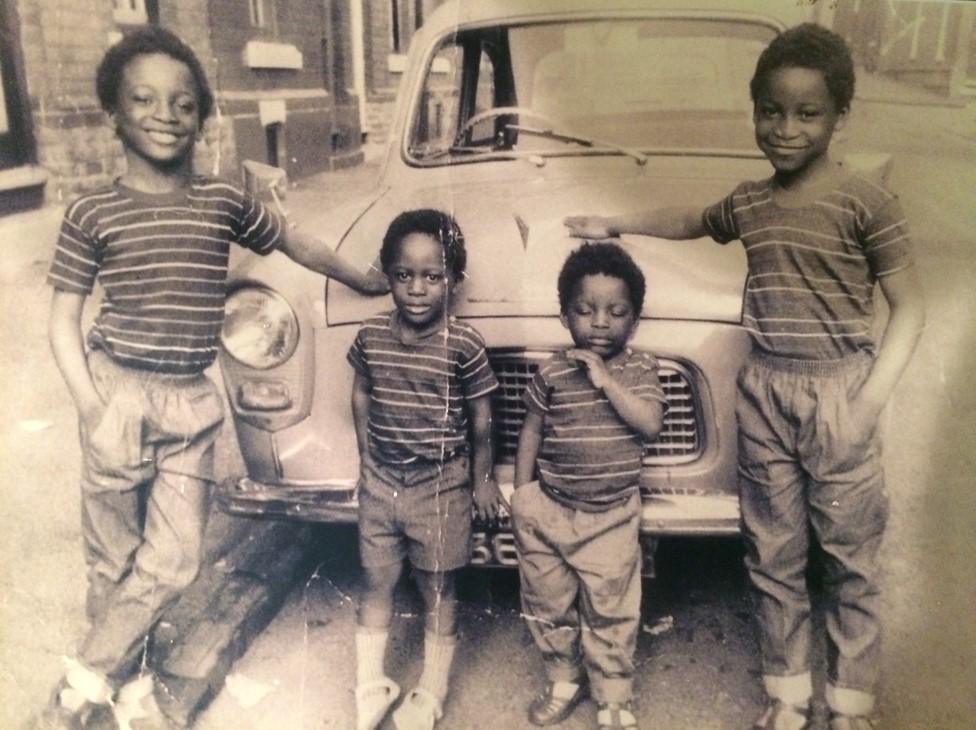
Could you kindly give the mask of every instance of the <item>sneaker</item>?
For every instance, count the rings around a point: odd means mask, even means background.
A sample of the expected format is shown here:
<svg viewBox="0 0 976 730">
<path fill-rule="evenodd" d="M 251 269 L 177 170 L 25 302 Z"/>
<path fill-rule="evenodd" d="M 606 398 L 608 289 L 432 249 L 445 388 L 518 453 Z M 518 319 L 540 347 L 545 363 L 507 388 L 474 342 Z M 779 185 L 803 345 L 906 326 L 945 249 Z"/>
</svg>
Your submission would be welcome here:
<svg viewBox="0 0 976 730">
<path fill-rule="evenodd" d="M 810 711 L 807 705 L 794 705 L 778 700 L 772 700 L 767 706 L 762 714 L 753 725 L 754 730 L 807 730 L 810 726 Z"/>
<path fill-rule="evenodd" d="M 628 701 L 623 703 L 598 703 L 597 721 L 599 730 L 638 730 L 639 727 L 634 709 L 633 703 Z"/>
<path fill-rule="evenodd" d="M 109 705 L 102 705 L 90 702 L 68 683 L 66 679 L 62 679 L 52 692 L 48 705 L 29 719 L 27 725 L 28 730 L 86 730 L 98 717 L 111 716 Z"/>
<path fill-rule="evenodd" d="M 113 714 L 118 730 L 177 730 L 181 726 L 165 715 L 159 707 L 155 694 L 155 683 L 152 674 L 146 674 L 128 682 L 119 690 L 113 708 Z"/>
<path fill-rule="evenodd" d="M 865 715 L 847 715 L 831 713 L 829 725 L 830 730 L 875 730 L 877 725 L 874 719 Z"/>
</svg>

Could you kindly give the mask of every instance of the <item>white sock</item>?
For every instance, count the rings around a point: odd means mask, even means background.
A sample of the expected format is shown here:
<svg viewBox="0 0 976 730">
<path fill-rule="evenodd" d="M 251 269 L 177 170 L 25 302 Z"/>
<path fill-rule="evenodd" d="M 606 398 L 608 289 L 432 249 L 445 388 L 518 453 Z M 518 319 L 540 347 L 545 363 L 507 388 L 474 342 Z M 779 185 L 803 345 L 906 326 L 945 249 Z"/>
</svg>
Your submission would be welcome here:
<svg viewBox="0 0 976 730">
<path fill-rule="evenodd" d="M 389 631 L 385 629 L 369 629 L 362 627 L 358 627 L 355 634 L 356 656 L 357 685 L 362 685 L 372 682 L 381 680 L 385 677 L 384 662 L 386 646 L 389 635 Z"/>
<path fill-rule="evenodd" d="M 457 635 L 443 636 L 425 632 L 424 653 L 424 666 L 418 687 L 427 691 L 437 698 L 439 702 L 443 703 L 447 696 L 450 669 L 457 644 Z"/>
</svg>

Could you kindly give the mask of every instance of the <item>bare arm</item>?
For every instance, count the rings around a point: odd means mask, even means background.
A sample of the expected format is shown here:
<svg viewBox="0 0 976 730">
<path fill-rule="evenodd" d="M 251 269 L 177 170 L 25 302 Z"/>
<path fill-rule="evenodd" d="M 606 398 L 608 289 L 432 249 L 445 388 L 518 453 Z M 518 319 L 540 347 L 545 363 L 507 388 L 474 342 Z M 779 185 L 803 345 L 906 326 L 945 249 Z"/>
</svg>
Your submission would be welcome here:
<svg viewBox="0 0 976 730">
<path fill-rule="evenodd" d="M 81 328 L 81 318 L 86 295 L 55 290 L 53 296 L 50 310 L 48 332 L 50 345 L 57 365 L 66 384 L 84 425 L 90 427 L 96 425 L 105 406 L 94 385 L 88 368 Z"/>
<path fill-rule="evenodd" d="M 923 328 L 925 319 L 925 306 L 914 265 L 881 278 L 880 283 L 881 289 L 889 305 L 890 314 L 878 353 L 870 374 L 851 404 L 850 413 L 856 427 L 868 429 L 873 427 L 880 412 L 889 399 L 915 349 Z"/>
<path fill-rule="evenodd" d="M 529 410 L 526 414 L 519 436 L 515 462 L 514 484 L 516 488 L 533 480 L 538 453 L 541 446 L 543 421 L 542 416 L 534 411 Z"/>
<path fill-rule="evenodd" d="M 493 473 L 493 466 L 491 432 L 491 399 L 489 395 L 484 395 L 468 402 L 469 414 L 471 421 L 472 459 L 472 476 L 474 484 L 474 504 L 477 515 L 481 520 L 490 521 L 496 519 L 504 506 L 505 500 L 499 489 Z"/>
<path fill-rule="evenodd" d="M 327 243 L 295 227 L 290 227 L 285 240 L 280 246 L 280 250 L 293 260 L 301 265 L 338 281 L 363 294 L 383 294 L 389 292 L 389 285 L 385 275 L 371 267 L 367 272 L 361 272 L 344 259 Z"/>
<path fill-rule="evenodd" d="M 645 399 L 628 389 L 613 377 L 607 369 L 604 360 L 597 354 L 589 350 L 573 349 L 566 352 L 567 356 L 584 364 L 588 376 L 594 387 L 601 389 L 620 418 L 632 429 L 648 440 L 655 438 L 660 432 L 663 422 L 663 407 L 659 401 Z"/>
<path fill-rule="evenodd" d="M 368 454 L 368 418 L 370 391 L 370 384 L 368 379 L 357 371 L 354 377 L 351 399 L 352 414 L 360 458 L 362 461 Z"/>
<path fill-rule="evenodd" d="M 696 239 L 708 235 L 702 221 L 702 210 L 696 207 L 684 206 L 660 208 L 611 217 L 595 216 L 574 216 L 566 218 L 564 222 L 571 236 L 590 239 L 600 239 L 616 237 L 625 234 L 645 235 L 674 240 Z"/>
</svg>

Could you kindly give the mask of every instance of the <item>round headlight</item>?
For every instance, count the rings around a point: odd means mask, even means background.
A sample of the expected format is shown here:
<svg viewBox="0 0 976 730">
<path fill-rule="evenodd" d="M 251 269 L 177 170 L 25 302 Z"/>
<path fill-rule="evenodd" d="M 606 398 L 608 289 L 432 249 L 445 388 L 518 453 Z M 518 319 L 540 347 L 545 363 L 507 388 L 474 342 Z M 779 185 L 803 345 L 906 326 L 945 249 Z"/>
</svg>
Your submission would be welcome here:
<svg viewBox="0 0 976 730">
<path fill-rule="evenodd" d="M 267 369 L 277 366 L 291 357 L 297 345 L 299 334 L 299 327 L 296 315 L 285 299 L 271 290 L 261 287 L 244 287 L 228 295 L 225 306 L 225 316 L 221 334 L 222 345 L 228 354 L 241 363 L 254 369 Z"/>
</svg>

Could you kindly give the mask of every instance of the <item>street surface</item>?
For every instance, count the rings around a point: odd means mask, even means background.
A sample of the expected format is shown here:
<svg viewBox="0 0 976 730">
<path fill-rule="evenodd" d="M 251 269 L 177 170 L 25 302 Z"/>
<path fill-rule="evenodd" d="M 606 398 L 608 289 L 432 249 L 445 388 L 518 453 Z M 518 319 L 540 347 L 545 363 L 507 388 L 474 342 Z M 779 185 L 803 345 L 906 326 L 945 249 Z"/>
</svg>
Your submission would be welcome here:
<svg viewBox="0 0 976 730">
<path fill-rule="evenodd" d="M 896 155 L 891 187 L 900 194 L 914 233 L 920 278 L 927 297 L 928 325 L 919 348 L 886 413 L 886 463 L 892 512 L 884 553 L 886 642 L 880 703 L 886 729 L 959 730 L 976 726 L 976 603 L 974 538 L 976 453 L 976 328 L 973 323 L 976 299 L 976 106 L 958 109 L 864 100 L 857 99 L 847 133 L 850 150 L 885 150 Z M 48 350 L 45 330 L 49 292 L 42 282 L 58 220 L 56 209 L 0 219 L 0 237 L 6 250 L 17 249 L 0 267 L 3 351 L 0 380 L 3 384 L 0 465 L 3 564 L 0 585 L 0 728 L 19 728 L 30 711 L 42 705 L 61 671 L 60 659 L 82 635 L 85 580 L 80 547 L 77 488 L 78 456 L 75 414 Z M 757 656 L 739 544 L 729 540 L 674 540 L 661 544 L 657 579 L 646 581 L 637 684 L 642 727 L 678 730 L 742 728 L 749 726 L 762 701 Z M 358 574 L 352 530 L 319 528 L 312 564 L 317 568 L 294 588 L 283 610 L 232 670 L 224 689 L 195 725 L 203 730 L 279 730 L 353 727 L 354 611 Z M 461 639 L 450 697 L 440 729 L 449 730 L 528 728 L 524 708 L 541 685 L 541 663 L 518 612 L 517 581 L 513 572 L 467 571 L 462 582 Z M 406 691 L 419 676 L 422 626 L 415 593 L 404 583 L 387 667 Z M 319 176 L 287 197 L 296 216 L 364 186 L 373 168 Z M 222 473 L 240 473 L 231 427 L 222 437 Z M 561 728 L 594 727 L 595 705 L 586 702 Z"/>
</svg>

